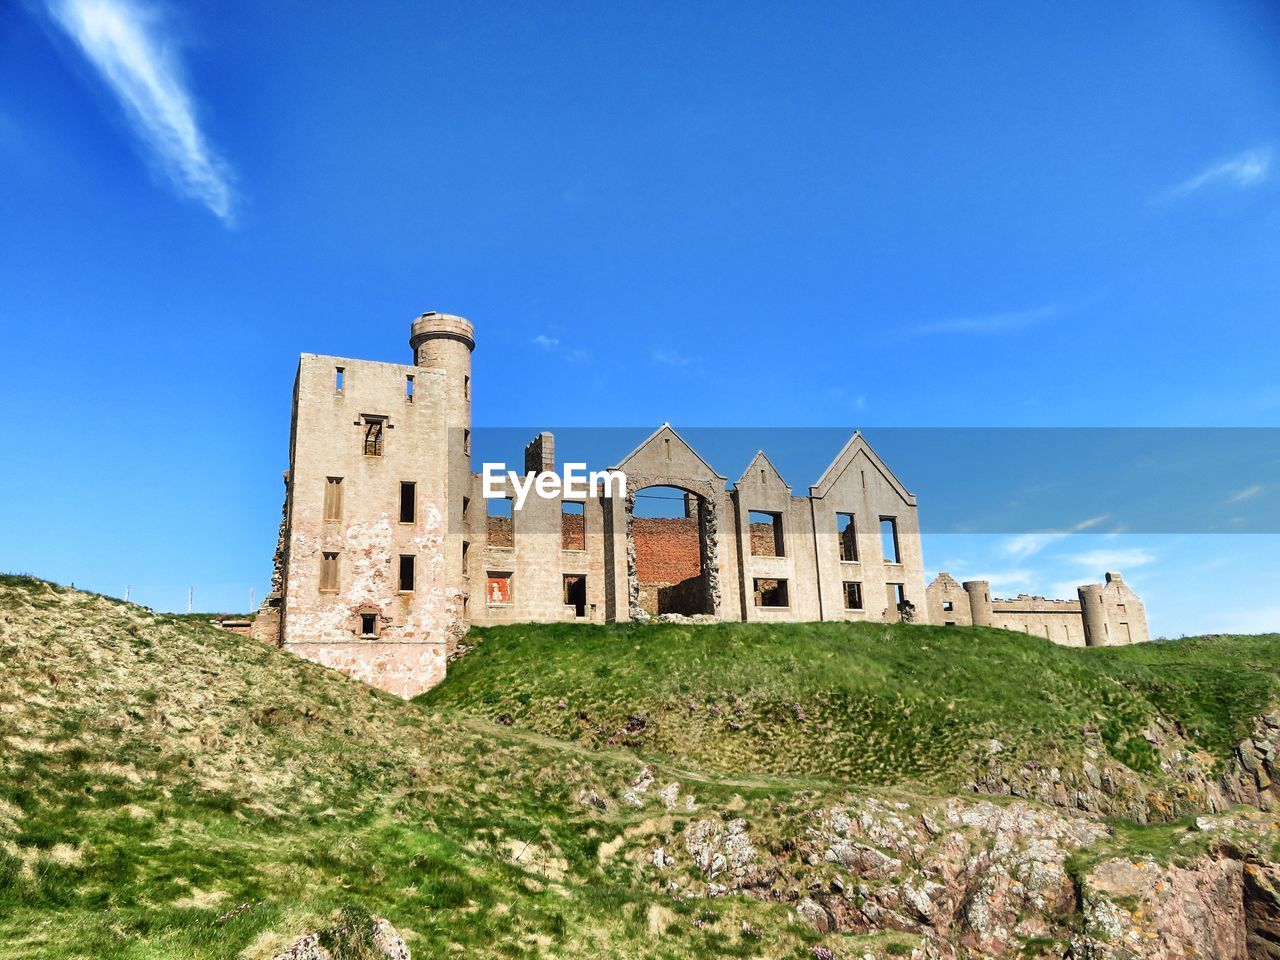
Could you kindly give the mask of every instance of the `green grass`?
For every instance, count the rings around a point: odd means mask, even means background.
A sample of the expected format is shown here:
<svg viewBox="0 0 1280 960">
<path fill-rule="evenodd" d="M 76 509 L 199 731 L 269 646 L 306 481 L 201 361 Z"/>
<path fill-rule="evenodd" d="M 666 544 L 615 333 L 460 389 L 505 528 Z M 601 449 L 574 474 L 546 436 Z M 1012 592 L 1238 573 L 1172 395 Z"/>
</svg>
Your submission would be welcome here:
<svg viewBox="0 0 1280 960">
<path fill-rule="evenodd" d="M 826 777 L 874 786 L 910 782 L 953 789 L 967 780 L 993 738 L 1005 745 L 1001 761 L 1043 758 L 1048 750 L 1077 751 L 1095 737 L 1112 757 L 1141 774 L 1158 776 L 1158 756 L 1142 733 L 1156 719 L 1173 726 L 1195 748 L 1221 762 L 1280 691 L 1280 637 L 1215 637 L 1110 649 L 1071 649 L 1008 631 L 897 625 L 827 623 L 615 626 L 525 625 L 472 630 L 472 650 L 451 667 L 447 681 L 417 700 L 427 708 L 452 708 L 595 747 L 621 745 L 710 769 Z"/>
<path fill-rule="evenodd" d="M 1177 722 L 1205 749 L 1222 752 L 1274 695 L 1273 638 L 1214 639 L 1140 650 L 1066 651 L 1005 633 L 826 625 L 615 628 L 518 627 L 475 632 L 476 648 L 452 667 L 450 680 L 417 704 L 407 704 L 295 657 L 215 627 L 24 577 L 0 576 L 0 958 L 267 960 L 306 931 L 349 928 L 370 912 L 386 917 L 408 938 L 415 957 L 807 958 L 820 940 L 843 954 L 910 952 L 907 934 L 820 937 L 791 918 L 787 905 L 736 896 L 714 900 L 671 898 L 667 879 L 699 892 L 706 884 L 687 861 L 659 877 L 643 858 L 656 844 L 679 852 L 687 825 L 697 818 L 746 816 L 754 844 L 786 873 L 778 888 L 806 889 L 807 868 L 790 854 L 820 806 L 849 802 L 849 780 L 905 802 L 951 783 L 975 744 L 996 735 L 1026 751 L 1091 724 L 1139 765 L 1133 732 L 1156 714 Z M 637 808 L 622 798 L 643 763 L 627 745 L 644 753 L 658 780 Z M 697 797 L 697 811 L 667 810 L 654 794 L 669 781 Z M 356 960 L 368 946 L 334 934 L 338 960 Z M 1158 834 L 1132 834 L 1115 849 L 1159 845 Z M 584 788 L 607 798 L 604 813 L 579 801 Z"/>
<path fill-rule="evenodd" d="M 599 849 L 654 813 L 627 807 L 616 799 L 641 766 L 628 756 L 595 754 L 466 718 L 424 711 L 289 655 L 220 629 L 24 578 L 0 579 L 0 958 L 269 958 L 306 931 L 333 927 L 344 910 L 384 915 L 409 938 L 415 957 L 618 956 L 622 957 L 801 956 L 814 934 L 792 926 L 783 907 L 743 902 L 726 905 L 721 922 L 701 927 L 691 923 L 696 906 L 675 902 L 631 868 L 612 870 Z M 769 792 L 703 782 L 698 788 L 708 805 Z M 675 917 L 659 943 L 648 934 L 646 917 L 657 904 Z M 575 799 L 582 786 L 611 798 L 605 815 Z M 746 915 L 762 935 L 747 942 L 738 932 Z"/>
</svg>

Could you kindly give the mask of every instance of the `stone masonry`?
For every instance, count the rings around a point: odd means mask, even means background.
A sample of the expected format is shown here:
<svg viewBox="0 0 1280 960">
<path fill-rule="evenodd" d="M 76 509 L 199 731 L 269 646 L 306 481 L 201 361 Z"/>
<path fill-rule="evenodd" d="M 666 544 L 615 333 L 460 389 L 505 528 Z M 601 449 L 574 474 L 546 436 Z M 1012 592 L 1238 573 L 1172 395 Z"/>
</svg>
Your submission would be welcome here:
<svg viewBox="0 0 1280 960">
<path fill-rule="evenodd" d="M 411 365 L 302 354 L 294 389 L 289 467 L 272 587 L 254 623 L 254 635 L 400 696 L 411 697 L 443 680 L 449 655 L 469 626 L 533 621 L 609 622 L 667 617 L 769 622 L 840 620 L 998 626 L 1073 645 L 1103 645 L 1147 640 L 1142 603 L 1115 573 L 1104 584 L 1081 587 L 1079 600 L 993 599 L 981 580 L 959 584 L 943 573 L 926 590 L 916 499 L 856 432 L 812 487 L 796 496 L 762 451 L 731 485 L 665 423 L 614 467 L 627 475 L 626 496 L 594 494 L 576 502 L 530 495 L 518 512 L 484 499 L 481 475 L 472 471 L 470 430 L 472 325 L 463 318 L 430 311 L 411 324 Z M 633 516 L 636 494 L 650 487 L 672 487 L 684 494 L 683 516 L 669 519 Z M 556 470 L 554 437 L 544 431 L 523 450 L 526 475 Z"/>
</svg>

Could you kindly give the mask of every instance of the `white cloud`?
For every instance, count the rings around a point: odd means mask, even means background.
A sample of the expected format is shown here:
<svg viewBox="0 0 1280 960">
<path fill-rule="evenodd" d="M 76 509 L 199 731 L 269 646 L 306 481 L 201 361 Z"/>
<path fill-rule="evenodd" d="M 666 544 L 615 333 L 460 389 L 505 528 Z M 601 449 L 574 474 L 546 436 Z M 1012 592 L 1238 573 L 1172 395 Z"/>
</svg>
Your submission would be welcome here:
<svg viewBox="0 0 1280 960">
<path fill-rule="evenodd" d="M 915 326 L 902 331 L 903 336 L 922 336 L 956 334 L 994 334 L 1022 329 L 1058 315 L 1063 312 L 1058 304 L 1050 304 L 1026 310 L 986 314 L 940 320 Z"/>
<path fill-rule="evenodd" d="M 560 341 L 556 338 L 549 337 L 541 334 L 532 338 L 531 342 L 540 347 L 549 350 L 559 345 Z"/>
<path fill-rule="evenodd" d="M 672 367 L 680 367 L 689 365 L 692 361 L 691 358 L 679 354 L 672 351 L 660 350 L 655 350 L 652 355 L 654 361 L 662 365 Z"/>
<path fill-rule="evenodd" d="M 232 223 L 233 196 L 227 167 L 210 147 L 197 122 L 193 100 L 183 80 L 180 62 L 172 41 L 161 34 L 159 10 L 132 0 L 46 0 L 50 14 L 81 50 L 122 104 L 138 136 L 147 144 L 180 193 L 202 202 L 225 223 Z"/>
<path fill-rule="evenodd" d="M 1010 538 L 1001 545 L 1001 551 L 1008 556 L 1018 559 L 1024 559 L 1039 552 L 1052 543 L 1065 538 L 1069 534 L 1061 533 L 1032 533 L 1018 535 Z"/>
<path fill-rule="evenodd" d="M 1074 525 L 1069 532 L 1026 533 L 1014 536 L 1005 541 L 1000 548 L 1005 555 L 1021 560 L 1038 553 L 1050 545 L 1067 537 L 1072 533 L 1082 532 L 1106 520 L 1106 514 L 1097 517 L 1089 518 Z"/>
<path fill-rule="evenodd" d="M 1270 146 L 1247 151 L 1236 156 L 1217 162 L 1169 191 L 1169 196 L 1184 196 L 1212 184 L 1225 183 L 1241 189 L 1251 187 L 1264 182 L 1268 177 L 1272 151 Z"/>
<path fill-rule="evenodd" d="M 1227 504 L 1232 504 L 1242 502 L 1251 499 L 1255 497 L 1264 491 L 1265 487 L 1259 484 L 1255 484 L 1245 488 L 1235 493 L 1224 502 Z"/>
<path fill-rule="evenodd" d="M 1145 565 L 1155 561 L 1156 556 L 1144 548 L 1122 548 L 1120 549 L 1101 549 L 1070 555 L 1064 559 L 1083 567 L 1096 572 L 1117 571 Z"/>
</svg>

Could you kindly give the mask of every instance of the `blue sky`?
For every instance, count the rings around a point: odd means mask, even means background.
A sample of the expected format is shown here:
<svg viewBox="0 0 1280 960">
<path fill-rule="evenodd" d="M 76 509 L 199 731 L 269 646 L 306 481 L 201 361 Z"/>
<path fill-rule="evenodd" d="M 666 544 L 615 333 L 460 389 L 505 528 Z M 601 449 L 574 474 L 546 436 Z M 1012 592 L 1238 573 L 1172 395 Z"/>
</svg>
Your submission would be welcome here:
<svg viewBox="0 0 1280 960">
<path fill-rule="evenodd" d="M 1275 323 L 1280 295 L 1280 17 L 1272 3 L 891 4 L 291 4 L 157 4 L 111 0 L 32 0 L 0 7 L 0 313 L 6 359 L 0 394 L 8 414 L 0 457 L 0 565 L 177 607 L 194 584 L 200 608 L 242 608 L 266 587 L 286 457 L 289 391 L 299 351 L 403 361 L 410 318 L 426 308 L 460 312 L 477 322 L 476 424 L 791 426 L 1280 426 Z M 929 568 L 1004 575 L 1008 590 L 1050 590 L 1115 560 L 1146 596 L 1155 632 L 1280 628 L 1275 537 L 1110 531 L 1058 538 L 1022 556 L 1012 534 L 927 541 Z M 1280 495 L 1275 473 L 1229 479 L 1263 499 Z"/>
</svg>

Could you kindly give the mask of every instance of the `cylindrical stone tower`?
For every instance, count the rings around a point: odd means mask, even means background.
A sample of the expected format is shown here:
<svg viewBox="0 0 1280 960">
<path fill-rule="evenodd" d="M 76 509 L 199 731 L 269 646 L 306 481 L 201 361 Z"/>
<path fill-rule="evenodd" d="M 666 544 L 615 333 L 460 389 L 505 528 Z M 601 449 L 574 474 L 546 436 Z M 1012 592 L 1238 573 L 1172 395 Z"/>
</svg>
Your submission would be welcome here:
<svg viewBox="0 0 1280 960">
<path fill-rule="evenodd" d="M 993 623 L 993 607 L 990 597 L 990 586 L 988 581 L 965 581 L 962 585 L 968 597 L 973 626 L 990 627 Z"/>
<path fill-rule="evenodd" d="M 1098 584 L 1088 584 L 1078 588 L 1086 645 L 1091 647 L 1108 645 L 1109 637 L 1106 625 L 1107 619 L 1102 594 L 1103 586 Z"/>
<path fill-rule="evenodd" d="M 471 354 L 474 348 L 474 330 L 472 324 L 462 317 L 430 311 L 422 314 L 412 323 L 410 344 L 415 365 L 445 374 L 445 400 L 443 412 L 448 433 L 448 516 L 446 562 L 449 579 L 463 590 L 462 543 L 467 528 L 463 511 L 463 499 L 470 495 L 471 472 L 470 459 L 471 401 Z"/>
</svg>

